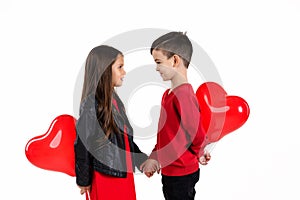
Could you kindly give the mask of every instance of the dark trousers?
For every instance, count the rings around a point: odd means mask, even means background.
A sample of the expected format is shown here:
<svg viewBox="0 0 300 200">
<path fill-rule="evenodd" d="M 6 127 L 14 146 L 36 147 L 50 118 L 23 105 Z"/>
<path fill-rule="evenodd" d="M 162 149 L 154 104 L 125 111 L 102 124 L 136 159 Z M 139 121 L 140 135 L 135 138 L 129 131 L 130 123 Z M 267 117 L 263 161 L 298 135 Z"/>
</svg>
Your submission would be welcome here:
<svg viewBox="0 0 300 200">
<path fill-rule="evenodd" d="M 196 184 L 199 180 L 200 173 L 200 169 L 197 170 L 197 171 L 191 174 L 183 176 L 168 176 L 162 175 L 163 193 L 166 200 L 194 200 L 196 192 L 195 190 L 195 186 Z"/>
</svg>

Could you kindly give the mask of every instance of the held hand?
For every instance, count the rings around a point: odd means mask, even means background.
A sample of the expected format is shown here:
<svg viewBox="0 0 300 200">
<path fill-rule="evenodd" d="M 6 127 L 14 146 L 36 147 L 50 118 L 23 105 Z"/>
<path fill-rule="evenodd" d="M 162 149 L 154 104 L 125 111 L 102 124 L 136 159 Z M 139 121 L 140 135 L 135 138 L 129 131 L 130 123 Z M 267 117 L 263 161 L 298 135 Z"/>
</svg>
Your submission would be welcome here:
<svg viewBox="0 0 300 200">
<path fill-rule="evenodd" d="M 158 162 L 159 161 L 157 161 L 153 159 L 148 159 L 143 163 L 141 164 L 140 168 L 141 172 L 142 170 L 148 178 L 152 176 L 155 172 L 155 170 L 158 174 L 160 171 L 160 166 Z"/>
<path fill-rule="evenodd" d="M 199 159 L 199 163 L 202 165 L 207 165 L 209 160 L 211 159 L 211 156 L 209 152 L 205 152 Z"/>
<path fill-rule="evenodd" d="M 91 186 L 78 186 L 80 189 L 80 194 L 82 195 L 87 192 L 91 192 L 90 191 Z"/>
<path fill-rule="evenodd" d="M 145 174 L 148 178 L 152 177 L 155 172 L 155 171 L 151 172 L 144 172 Z"/>
</svg>

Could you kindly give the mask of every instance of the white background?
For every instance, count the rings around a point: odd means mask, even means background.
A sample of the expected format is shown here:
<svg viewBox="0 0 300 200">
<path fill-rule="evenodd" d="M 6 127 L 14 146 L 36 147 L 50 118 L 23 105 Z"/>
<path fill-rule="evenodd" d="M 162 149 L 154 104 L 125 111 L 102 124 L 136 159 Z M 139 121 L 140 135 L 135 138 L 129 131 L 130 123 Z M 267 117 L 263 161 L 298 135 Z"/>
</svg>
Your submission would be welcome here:
<svg viewBox="0 0 300 200">
<path fill-rule="evenodd" d="M 0 106 L 1 114 L 0 167 L 1 199 L 83 199 L 75 183 L 75 178 L 61 173 L 44 170 L 34 166 L 26 159 L 24 149 L 28 140 L 47 131 L 51 121 L 60 114 L 73 114 L 73 95 L 75 82 L 80 69 L 90 49 L 118 34 L 135 29 L 146 28 L 157 28 L 188 32 L 189 37 L 198 43 L 207 53 L 213 61 L 222 79 L 223 85 L 228 94 L 241 96 L 249 102 L 251 113 L 246 124 L 222 139 L 212 150 L 212 159 L 208 165 L 201 168 L 201 177 L 196 187 L 197 192 L 196 199 L 214 200 L 281 199 L 295 200 L 300 198 L 299 189 L 299 125 L 299 78 L 298 74 L 300 62 L 299 56 L 300 50 L 300 0 L 264 0 L 240 1 L 236 0 L 220 1 L 155 1 L 68 1 L 0 0 L 0 62 L 1 66 L 0 79 L 1 102 Z M 138 200 L 163 199 L 161 190 L 160 175 L 155 175 L 151 180 L 138 173 L 135 177 Z M 153 147 L 151 143 L 139 147 L 146 152 Z M 144 54 L 151 62 L 150 54 Z"/>
</svg>

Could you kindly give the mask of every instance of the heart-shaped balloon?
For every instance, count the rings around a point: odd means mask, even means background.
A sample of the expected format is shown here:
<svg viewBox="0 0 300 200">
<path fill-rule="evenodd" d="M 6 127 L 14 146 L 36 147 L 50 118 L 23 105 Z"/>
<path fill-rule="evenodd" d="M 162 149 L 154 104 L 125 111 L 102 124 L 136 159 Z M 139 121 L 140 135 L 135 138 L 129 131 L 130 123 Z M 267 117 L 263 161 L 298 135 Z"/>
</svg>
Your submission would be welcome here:
<svg viewBox="0 0 300 200">
<path fill-rule="evenodd" d="M 196 95 L 200 106 L 201 112 L 201 119 L 202 125 L 207 134 L 208 142 L 216 142 L 229 133 L 237 129 L 243 125 L 247 120 L 249 116 L 250 112 L 249 107 L 247 103 L 243 98 L 236 96 L 228 96 L 225 90 L 218 84 L 214 82 L 205 82 L 197 88 Z"/>
<path fill-rule="evenodd" d="M 75 118 L 69 115 L 60 115 L 53 120 L 48 130 L 45 134 L 30 139 L 26 145 L 25 149 L 25 153 L 28 160 L 34 165 L 38 167 L 43 169 L 61 172 L 65 173 L 71 176 L 75 176 L 75 166 L 74 143 L 76 136 L 76 130 L 75 126 L 76 120 Z"/>
</svg>

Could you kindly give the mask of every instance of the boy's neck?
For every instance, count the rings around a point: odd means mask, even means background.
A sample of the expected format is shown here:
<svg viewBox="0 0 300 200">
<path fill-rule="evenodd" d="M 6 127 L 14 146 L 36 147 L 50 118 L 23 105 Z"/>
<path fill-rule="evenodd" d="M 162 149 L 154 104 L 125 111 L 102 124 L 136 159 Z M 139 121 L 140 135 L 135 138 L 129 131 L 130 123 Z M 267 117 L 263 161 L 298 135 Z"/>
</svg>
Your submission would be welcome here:
<svg viewBox="0 0 300 200">
<path fill-rule="evenodd" d="M 177 87 L 183 84 L 188 83 L 187 74 L 187 72 L 185 68 L 184 70 L 182 70 L 178 71 L 178 72 L 171 80 L 171 89 L 169 90 L 172 90 Z"/>
</svg>

